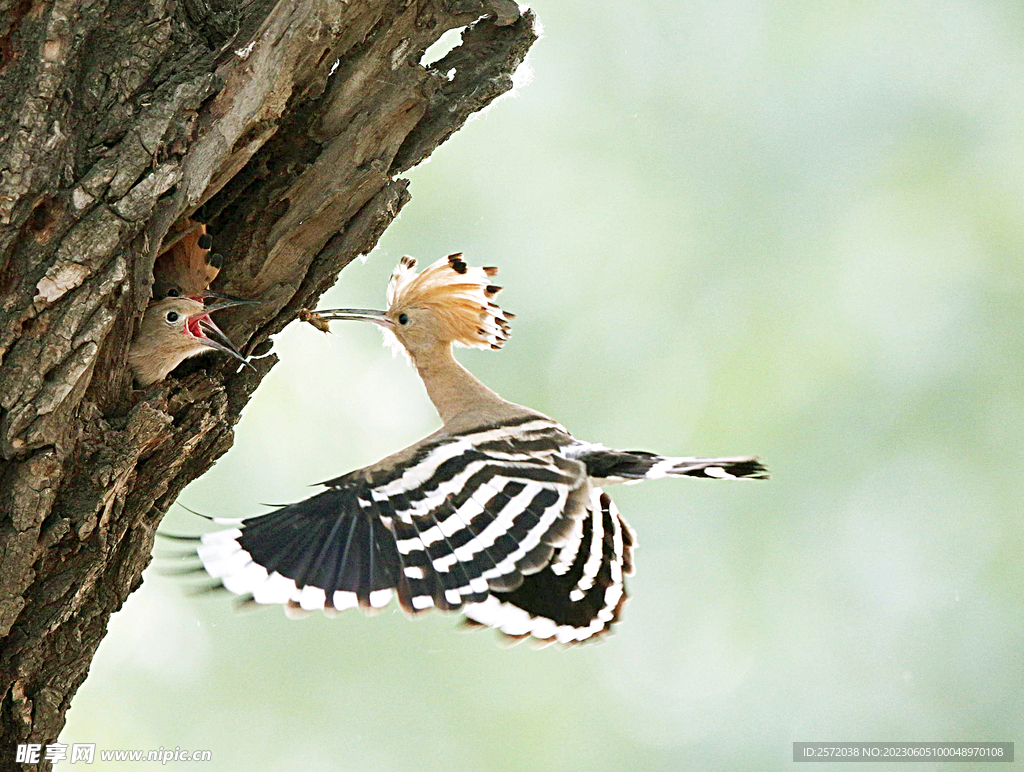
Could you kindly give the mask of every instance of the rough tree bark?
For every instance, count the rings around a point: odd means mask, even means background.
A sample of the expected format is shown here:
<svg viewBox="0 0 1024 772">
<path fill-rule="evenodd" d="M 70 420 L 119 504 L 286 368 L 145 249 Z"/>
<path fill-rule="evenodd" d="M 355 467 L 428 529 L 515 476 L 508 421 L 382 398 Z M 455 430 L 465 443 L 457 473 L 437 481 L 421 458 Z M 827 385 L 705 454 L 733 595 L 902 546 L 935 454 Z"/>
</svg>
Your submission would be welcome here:
<svg viewBox="0 0 1024 772">
<path fill-rule="evenodd" d="M 14 744 L 54 742 L 112 614 L 140 584 L 158 523 L 179 492 L 229 448 L 240 411 L 276 360 L 268 339 L 315 301 L 354 257 L 370 250 L 409 198 L 408 182 L 396 176 L 424 159 L 474 112 L 511 87 L 511 76 L 535 38 L 532 18 L 504 0 L 0 0 L 0 627 L 0 768 L 14 767 Z M 125 353 L 150 295 L 154 257 L 173 222 L 188 214 L 205 222 L 227 260 L 214 288 L 264 301 L 260 307 L 223 312 L 222 327 L 240 347 L 256 356 L 256 371 L 238 370 L 226 357 L 192 360 L 152 389 L 133 390 Z M 422 54 L 445 30 L 466 26 L 462 44 L 430 68 L 419 65 Z"/>
</svg>

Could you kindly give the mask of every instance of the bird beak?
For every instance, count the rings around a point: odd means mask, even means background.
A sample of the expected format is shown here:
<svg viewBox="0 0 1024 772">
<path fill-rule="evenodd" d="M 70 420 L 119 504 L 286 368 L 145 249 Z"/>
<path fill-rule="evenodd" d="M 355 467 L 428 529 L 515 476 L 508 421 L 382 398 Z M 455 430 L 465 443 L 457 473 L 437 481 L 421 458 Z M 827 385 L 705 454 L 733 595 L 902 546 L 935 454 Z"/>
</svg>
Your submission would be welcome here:
<svg viewBox="0 0 1024 772">
<path fill-rule="evenodd" d="M 394 327 L 393 322 L 386 316 L 386 312 L 377 310 L 361 309 L 332 309 L 330 310 L 323 310 L 315 312 L 318 316 L 327 321 L 338 320 L 351 320 L 368 321 L 389 329 Z"/>
<path fill-rule="evenodd" d="M 213 299 L 217 301 L 206 306 L 206 312 L 209 313 L 235 306 L 250 305 L 257 305 L 262 302 L 255 300 L 248 300 L 218 292 L 207 290 L 201 296 L 204 301 L 208 299 Z"/>
<path fill-rule="evenodd" d="M 198 322 L 196 326 L 200 333 L 194 337 L 202 344 L 232 356 L 251 368 L 256 370 L 237 349 L 227 336 L 217 326 L 208 315 L 209 308 L 206 313 L 194 317 Z"/>
</svg>

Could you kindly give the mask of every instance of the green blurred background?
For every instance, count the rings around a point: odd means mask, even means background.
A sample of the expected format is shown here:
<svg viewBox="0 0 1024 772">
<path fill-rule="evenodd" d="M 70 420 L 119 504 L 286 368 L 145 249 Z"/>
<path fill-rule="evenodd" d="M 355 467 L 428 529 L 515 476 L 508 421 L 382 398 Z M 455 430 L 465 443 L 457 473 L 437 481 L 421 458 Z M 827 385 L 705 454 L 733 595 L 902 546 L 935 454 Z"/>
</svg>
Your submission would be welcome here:
<svg viewBox="0 0 1024 772">
<path fill-rule="evenodd" d="M 1024 619 L 1021 438 L 1024 434 L 1024 151 L 1024 25 L 1021 2 L 598 2 L 535 0 L 545 33 L 527 60 L 534 79 L 468 125 L 411 174 L 413 199 L 364 265 L 350 265 L 321 306 L 381 306 L 388 274 L 406 252 L 428 262 L 456 250 L 476 264 L 499 264 L 504 306 L 518 314 L 513 338 L 502 352 L 462 352 L 460 359 L 501 395 L 548 413 L 583 439 L 674 454 L 759 454 L 774 472 L 772 482 L 660 481 L 611 491 L 641 545 L 624 620 L 607 642 L 573 650 L 502 648 L 493 632 L 459 634 L 456 618 L 435 613 L 411 622 L 393 605 L 372 619 L 354 612 L 290 623 L 277 608 L 237 615 L 227 595 L 190 596 L 183 581 L 148 570 L 145 584 L 114 618 L 60 740 L 116 748 L 212 749 L 216 770 L 790 770 L 793 740 L 1015 740 L 1024 754 Z M 237 518 L 312 494 L 309 485 L 376 460 L 432 431 L 439 422 L 414 371 L 384 350 L 374 327 L 339 323 L 329 337 L 297 323 L 275 339 L 280 362 L 257 392 L 238 427 L 235 447 L 180 500 L 200 512 Z M 202 522 L 174 506 L 163 528 L 195 533 Z"/>
</svg>

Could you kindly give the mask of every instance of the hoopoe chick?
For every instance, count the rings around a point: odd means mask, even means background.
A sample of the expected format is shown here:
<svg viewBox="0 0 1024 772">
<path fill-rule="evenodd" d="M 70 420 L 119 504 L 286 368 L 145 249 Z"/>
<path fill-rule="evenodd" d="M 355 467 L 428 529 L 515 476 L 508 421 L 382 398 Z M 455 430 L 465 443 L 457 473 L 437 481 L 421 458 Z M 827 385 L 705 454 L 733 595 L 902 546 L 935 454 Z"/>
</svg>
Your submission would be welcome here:
<svg viewBox="0 0 1024 772">
<path fill-rule="evenodd" d="M 325 482 L 328 490 L 265 515 L 238 520 L 213 519 L 232 528 L 203 536 L 197 553 L 207 571 L 231 591 L 262 604 L 284 604 L 294 610 L 380 609 L 396 594 L 403 609 L 413 615 L 430 607 L 462 611 L 471 623 L 493 627 L 511 637 L 569 644 L 601 637 L 617 621 L 626 598 L 625 576 L 633 573 L 634 534 L 601 487 L 618 483 L 677 476 L 728 479 L 768 477 L 755 457 L 702 458 L 665 457 L 641 451 L 619 451 L 577 439 L 548 416 L 500 398 L 454 359 L 452 345 L 500 348 L 508 337 L 510 317 L 493 301 L 500 288 L 490 283 L 497 269 L 469 267 L 457 254 L 415 272 L 415 260 L 404 257 L 389 281 L 387 310 L 338 309 L 318 312 L 322 319 L 368 320 L 384 328 L 410 356 L 444 425 L 417 443 L 370 466 Z"/>
<path fill-rule="evenodd" d="M 205 297 L 209 287 L 218 274 L 223 264 L 223 255 L 211 253 L 213 242 L 204 224 L 187 220 L 182 228 L 188 231 L 157 257 L 154 267 L 153 299 L 158 301 L 168 297 L 187 297 L 198 299 Z"/>
<path fill-rule="evenodd" d="M 163 379 L 185 359 L 214 350 L 221 351 L 247 364 L 245 357 L 239 352 L 212 320 L 210 313 L 223 308 L 239 305 L 239 301 L 227 300 L 208 306 L 201 301 L 189 298 L 170 297 L 150 304 L 145 313 L 139 330 L 129 350 L 129 363 L 139 384 L 144 387 Z"/>
<path fill-rule="evenodd" d="M 210 290 L 209 286 L 215 280 L 223 266 L 223 255 L 211 252 L 214 240 L 206 231 L 205 224 L 187 220 L 179 229 L 187 231 L 157 257 L 154 267 L 153 301 L 158 301 L 170 297 L 186 297 L 198 300 L 210 299 L 235 301 L 239 304 L 258 304 L 258 301 L 250 301 Z"/>
</svg>

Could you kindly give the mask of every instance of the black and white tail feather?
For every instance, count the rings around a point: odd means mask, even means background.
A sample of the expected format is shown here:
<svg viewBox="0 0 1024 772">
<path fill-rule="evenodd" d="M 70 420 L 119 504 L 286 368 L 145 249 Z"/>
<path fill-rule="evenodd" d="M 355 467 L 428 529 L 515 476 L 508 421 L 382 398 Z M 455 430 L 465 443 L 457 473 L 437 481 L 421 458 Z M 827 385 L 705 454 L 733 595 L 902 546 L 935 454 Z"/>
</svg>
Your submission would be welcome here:
<svg viewBox="0 0 1024 772">
<path fill-rule="evenodd" d="M 559 424 L 537 414 L 426 440 L 398 460 L 359 470 L 325 483 L 327 491 L 264 515 L 240 520 L 214 519 L 232 528 L 203 535 L 197 552 L 207 572 L 232 592 L 263 604 L 282 604 L 294 612 L 339 611 L 357 606 L 370 611 L 386 606 L 395 595 L 404 611 L 414 615 L 433 607 L 448 611 L 462 610 L 471 624 L 493 627 L 510 637 L 571 644 L 599 638 L 617 621 L 627 597 L 625 577 L 632 574 L 635 536 L 600 485 L 676 476 L 728 479 L 767 477 L 756 458 L 667 458 L 644 452 L 617 451 L 575 440 Z"/>
<path fill-rule="evenodd" d="M 720 479 L 768 479 L 768 472 L 756 458 L 748 457 L 697 458 L 693 457 L 666 457 L 643 451 L 624 451 L 608 449 L 602 445 L 578 442 L 566 449 L 566 456 L 583 460 L 593 484 L 604 485 L 619 483 L 633 484 L 642 480 L 684 476 Z"/>
</svg>

